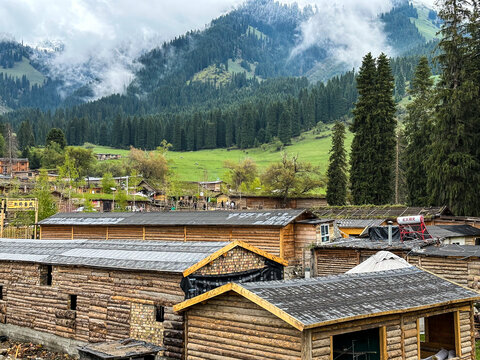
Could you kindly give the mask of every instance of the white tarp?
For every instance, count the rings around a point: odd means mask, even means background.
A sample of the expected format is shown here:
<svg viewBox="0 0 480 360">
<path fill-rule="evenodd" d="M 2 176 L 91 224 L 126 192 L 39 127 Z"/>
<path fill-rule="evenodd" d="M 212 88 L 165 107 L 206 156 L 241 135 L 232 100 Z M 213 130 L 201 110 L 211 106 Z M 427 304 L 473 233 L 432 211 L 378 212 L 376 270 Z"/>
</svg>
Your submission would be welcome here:
<svg viewBox="0 0 480 360">
<path fill-rule="evenodd" d="M 380 251 L 375 254 L 360 264 L 345 273 L 361 273 L 372 272 L 405 268 L 413 266 L 406 261 L 402 258 L 390 252 L 386 251 Z"/>
</svg>

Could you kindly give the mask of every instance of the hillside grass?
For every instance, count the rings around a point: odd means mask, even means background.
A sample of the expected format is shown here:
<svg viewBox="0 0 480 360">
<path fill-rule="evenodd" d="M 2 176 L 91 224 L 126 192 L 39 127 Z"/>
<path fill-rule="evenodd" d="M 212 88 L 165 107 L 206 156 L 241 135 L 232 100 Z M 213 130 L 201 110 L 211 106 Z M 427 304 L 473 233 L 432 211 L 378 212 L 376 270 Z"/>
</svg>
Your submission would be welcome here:
<svg viewBox="0 0 480 360">
<path fill-rule="evenodd" d="M 0 67 L 0 73 L 4 73 L 4 75 L 13 76 L 21 79 L 24 74 L 30 82 L 31 87 L 35 84 L 40 86 L 43 85 L 45 78 L 43 75 L 30 64 L 29 60 L 23 57 L 21 62 L 15 62 L 13 67 L 5 69 Z"/>
<path fill-rule="evenodd" d="M 250 67 L 252 71 L 248 71 L 241 66 L 240 64 L 242 60 L 243 59 L 235 59 L 237 60 L 228 59 L 228 72 L 233 74 L 238 73 L 246 73 L 246 77 L 249 79 L 253 78 L 255 73 L 256 65 L 249 62 Z"/>
<path fill-rule="evenodd" d="M 430 21 L 428 17 L 429 9 L 424 6 L 417 6 L 418 18 L 410 18 L 424 38 L 428 41 L 438 38 L 437 33 L 439 29 Z"/>
<path fill-rule="evenodd" d="M 167 158 L 172 161 L 170 169 L 174 170 L 180 180 L 187 181 L 213 181 L 218 179 L 222 179 L 226 170 L 223 166 L 225 161 L 228 160 L 237 162 L 248 157 L 253 159 L 257 164 L 260 170 L 267 168 L 270 164 L 280 161 L 284 151 L 277 151 L 272 144 L 265 147 L 261 147 L 242 150 L 238 149 L 218 149 L 183 152 L 170 151 Z M 304 133 L 298 138 L 293 140 L 291 145 L 285 146 L 284 150 L 290 155 L 299 154 L 299 160 L 311 162 L 314 166 L 318 166 L 324 174 L 328 166 L 329 151 L 331 146 L 331 125 L 323 132 L 315 135 L 312 131 Z M 112 153 L 127 156 L 128 150 L 115 149 L 101 146 L 97 146 L 92 150 L 96 153 Z M 349 151 L 353 137 L 353 133 L 347 132 L 345 147 Z M 109 161 L 121 161 L 119 160 L 106 160 Z"/>
</svg>

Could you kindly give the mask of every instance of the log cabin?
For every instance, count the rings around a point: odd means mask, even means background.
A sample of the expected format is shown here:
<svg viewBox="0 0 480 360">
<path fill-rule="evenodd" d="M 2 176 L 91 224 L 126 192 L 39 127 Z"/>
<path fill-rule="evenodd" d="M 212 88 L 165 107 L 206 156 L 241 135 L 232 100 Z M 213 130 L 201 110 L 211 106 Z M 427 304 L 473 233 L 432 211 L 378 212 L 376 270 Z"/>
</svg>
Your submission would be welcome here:
<svg viewBox="0 0 480 360">
<path fill-rule="evenodd" d="M 232 281 L 245 282 L 283 279 L 283 267 L 287 262 L 243 242 L 197 242 L 193 243 L 149 241 L 77 240 L 26 240 L 0 239 L 0 334 L 26 341 L 41 339 L 43 344 L 56 350 L 76 354 L 76 345 L 131 338 L 145 341 L 165 348 L 163 356 L 167 359 L 181 359 L 183 355 L 183 316 L 173 312 L 172 305 Z"/>
<path fill-rule="evenodd" d="M 298 360 L 329 360 L 333 359 L 412 360 L 423 359 L 444 349 L 452 355 L 452 359 L 475 359 L 475 344 L 473 318 L 473 302 L 480 300 L 480 294 L 417 268 L 407 268 L 370 273 L 347 274 L 318 278 L 243 284 L 228 284 L 174 306 L 174 310 L 185 314 L 185 359 Z"/>
<path fill-rule="evenodd" d="M 387 239 L 382 239 L 374 240 L 370 238 L 345 238 L 336 240 L 326 243 L 320 243 L 311 248 L 311 260 L 312 276 L 320 276 L 342 274 L 358 265 L 379 251 L 383 250 L 391 252 L 398 256 L 408 260 L 408 256 L 414 249 L 424 247 L 435 243 L 436 239 L 422 240 L 407 240 L 402 242 L 399 238 L 394 238 L 390 245 Z"/>
<path fill-rule="evenodd" d="M 305 249 L 309 250 L 309 246 L 316 243 L 329 240 L 333 229 L 333 220 L 319 220 L 312 213 L 301 209 L 287 210 L 253 211 L 183 211 L 136 213 L 60 213 L 39 222 L 40 228 L 40 239 L 86 239 L 109 240 L 121 239 L 142 240 L 179 241 L 185 242 L 198 241 L 231 241 L 240 240 L 287 260 L 295 273 L 301 273 Z"/>
<path fill-rule="evenodd" d="M 410 252 L 406 260 L 411 264 L 435 273 L 445 278 L 480 292 L 480 246 L 476 245 L 457 245 L 453 244 L 449 245 L 429 246 Z"/>
</svg>

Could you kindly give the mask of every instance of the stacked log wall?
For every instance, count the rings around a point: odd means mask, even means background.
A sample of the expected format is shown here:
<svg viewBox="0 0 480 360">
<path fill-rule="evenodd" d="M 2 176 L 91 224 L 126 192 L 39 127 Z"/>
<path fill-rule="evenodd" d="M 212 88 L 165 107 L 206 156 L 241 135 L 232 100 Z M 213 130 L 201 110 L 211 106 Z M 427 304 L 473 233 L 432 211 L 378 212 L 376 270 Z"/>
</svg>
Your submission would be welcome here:
<svg viewBox="0 0 480 360">
<path fill-rule="evenodd" d="M 257 305 L 234 293 L 228 293 L 209 300 L 190 309 L 186 315 L 186 358 L 199 360 L 216 359 L 231 359 L 254 360 L 262 359 L 269 360 L 298 360 L 301 356 L 301 332 L 286 323 Z"/>
<path fill-rule="evenodd" d="M 21 263 L 4 263 L 0 264 L 0 284 L 4 285 L 3 303 L 6 308 L 6 323 L 25 327 L 85 342 L 94 342 L 123 339 L 133 335 L 142 340 L 157 342 L 165 347 L 165 356 L 172 358 L 180 358 L 182 353 L 183 333 L 183 316 L 173 313 L 172 306 L 185 298 L 179 284 L 182 276 L 177 274 L 119 271 L 74 267 L 54 266 L 52 274 L 52 286 L 40 285 L 40 265 Z M 155 305 L 165 306 L 165 319 L 163 323 L 155 322 Z M 69 304 L 70 295 L 77 295 L 77 310 L 70 310 Z M 144 323 L 154 324 L 151 331 L 144 331 Z M 142 318 L 137 324 L 131 320 L 136 318 Z"/>
</svg>

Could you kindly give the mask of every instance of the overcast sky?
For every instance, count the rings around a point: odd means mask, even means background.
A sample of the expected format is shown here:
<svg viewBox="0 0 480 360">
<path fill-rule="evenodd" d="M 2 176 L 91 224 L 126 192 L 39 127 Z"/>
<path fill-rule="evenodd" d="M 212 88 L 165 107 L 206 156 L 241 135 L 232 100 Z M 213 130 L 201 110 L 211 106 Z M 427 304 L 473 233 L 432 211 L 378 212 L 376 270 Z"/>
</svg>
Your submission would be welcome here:
<svg viewBox="0 0 480 360">
<path fill-rule="evenodd" d="M 54 66 L 59 73 L 64 73 L 94 57 L 99 61 L 91 67 L 104 68 L 107 63 L 109 70 L 101 73 L 102 87 L 97 89 L 98 96 L 120 90 L 132 75 L 132 59 L 136 58 L 142 50 L 152 48 L 167 40 L 193 29 L 201 29 L 213 19 L 227 12 L 242 3 L 242 0 L 1 0 L 0 11 L 0 36 L 7 36 L 34 46 L 46 39 L 62 41 L 65 45 L 65 52 L 55 60 Z M 300 5 L 316 3 L 321 10 L 329 4 L 328 24 L 322 24 L 322 29 L 326 29 L 330 24 L 335 26 L 336 20 L 330 4 L 335 3 L 341 8 L 346 6 L 350 8 L 359 3 L 366 7 L 366 11 L 358 13 L 370 16 L 378 11 L 384 11 L 389 0 L 299 0 Z M 343 32 L 351 25 L 357 24 L 364 25 L 356 31 L 351 26 L 347 36 L 354 42 L 375 41 L 375 36 L 357 37 L 358 33 L 373 31 L 378 34 L 377 26 L 370 27 L 365 22 L 370 20 L 366 17 L 355 22 L 356 13 L 348 11 L 348 17 L 339 23 L 338 30 Z M 314 41 L 318 22 L 323 18 L 319 17 L 303 27 L 304 34 L 309 34 L 308 42 Z M 338 31 L 333 31 L 330 36 L 341 36 Z M 365 44 L 358 51 L 363 51 L 369 44 Z M 72 69 L 72 76 L 78 76 L 79 72 L 75 73 Z M 289 4 L 295 0 L 282 0 Z"/>
</svg>

